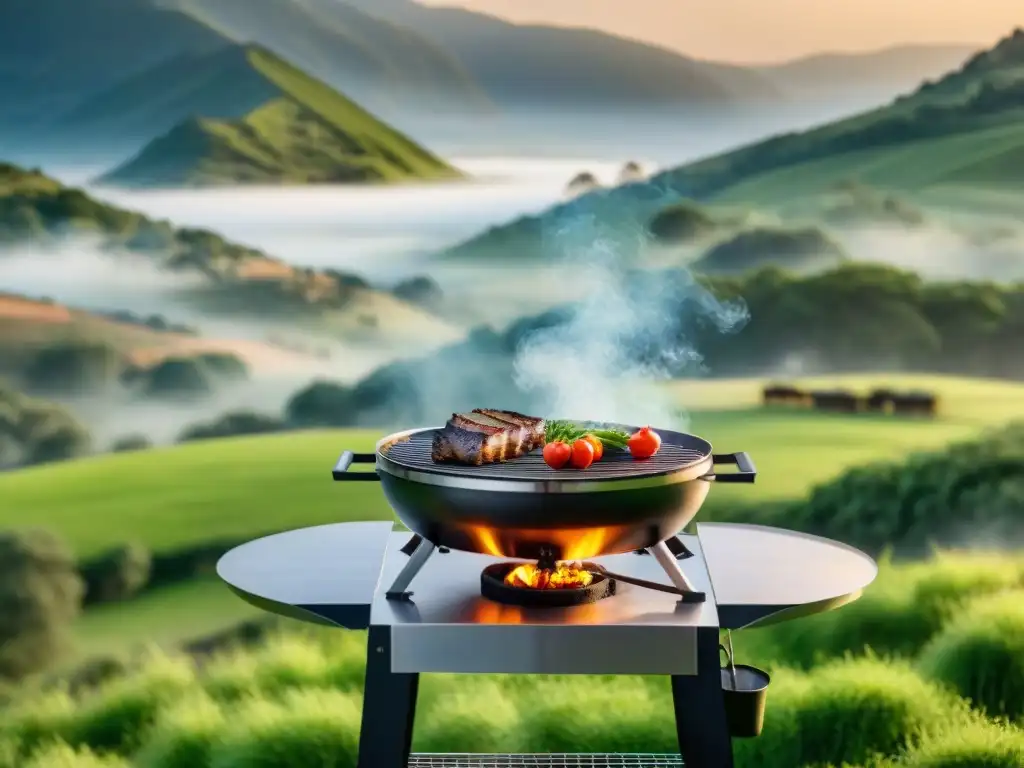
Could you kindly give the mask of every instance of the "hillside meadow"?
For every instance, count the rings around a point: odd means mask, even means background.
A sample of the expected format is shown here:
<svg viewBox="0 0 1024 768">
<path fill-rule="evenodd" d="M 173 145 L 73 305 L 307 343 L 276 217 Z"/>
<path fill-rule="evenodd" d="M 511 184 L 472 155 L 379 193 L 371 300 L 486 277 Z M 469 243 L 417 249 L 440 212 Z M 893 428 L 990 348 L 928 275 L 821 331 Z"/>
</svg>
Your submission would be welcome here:
<svg viewBox="0 0 1024 768">
<path fill-rule="evenodd" d="M 371 451 L 382 433 L 371 430 L 326 430 L 288 433 L 256 438 L 230 438 L 125 454 L 107 455 L 0 475 L 0 527 L 42 526 L 61 534 L 79 556 L 89 556 L 117 543 L 133 540 L 157 552 L 209 540 L 253 536 L 291 528 L 349 520 L 386 519 L 392 515 L 378 487 L 370 484 L 345 485 L 331 482 L 330 470 L 342 450 Z M 932 420 L 861 415 L 847 416 L 754 406 L 762 381 L 713 381 L 673 385 L 681 406 L 694 403 L 689 430 L 710 440 L 718 452 L 748 451 L 760 468 L 755 488 L 718 488 L 708 502 L 712 510 L 734 503 L 796 498 L 850 466 L 882 459 L 899 459 L 908 453 L 971 437 L 980 430 L 1024 416 L 1024 385 L 939 377 L 853 377 L 807 382 L 865 388 L 890 384 L 934 391 L 942 398 L 942 416 Z"/>
<path fill-rule="evenodd" d="M 324 430 L 202 441 L 174 447 L 110 455 L 0 474 L 0 528 L 41 526 L 60 534 L 79 557 L 88 559 L 123 543 L 134 542 L 160 554 L 214 541 L 242 541 L 276 531 L 347 520 L 388 519 L 392 514 L 376 484 L 335 484 L 328 473 L 341 450 L 370 451 L 381 434 L 370 430 Z M 745 450 L 755 459 L 760 473 L 755 486 L 714 488 L 700 519 L 728 519 L 735 509 L 756 520 L 759 503 L 797 500 L 850 467 L 881 460 L 899 461 L 916 451 L 937 449 L 1024 415 L 1024 387 L 997 381 L 911 376 L 856 376 L 797 380 L 802 387 L 842 387 L 865 392 L 876 386 L 932 390 L 941 396 L 940 417 L 932 420 L 861 415 L 848 416 L 757 406 L 764 381 L 748 379 L 683 382 L 671 385 L 679 403 L 692 408 L 690 430 L 711 440 L 718 452 Z M 77 622 L 74 633 L 78 658 L 135 647 L 152 641 L 166 648 L 259 615 L 211 577 L 154 587 L 127 601 L 89 607 Z"/>
<path fill-rule="evenodd" d="M 859 602 L 834 612 L 776 627 L 735 633 L 740 661 L 764 666 L 772 675 L 764 732 L 759 739 L 735 742 L 738 768 L 1014 768 L 1024 767 L 1024 659 L 1019 638 L 1024 635 L 1024 560 L 1019 555 L 943 553 L 931 562 L 899 565 L 883 562 L 878 581 Z M 11 705 L 0 722 L 0 765 L 73 768 L 347 768 L 355 765 L 366 635 L 288 625 L 250 649 L 227 649 L 199 667 L 183 656 L 154 653 L 126 675 L 72 696 L 59 689 L 27 697 Z M 424 675 L 414 737 L 414 750 L 424 752 L 591 752 L 670 753 L 676 749 L 669 688 L 664 678 L 525 677 Z"/>
</svg>

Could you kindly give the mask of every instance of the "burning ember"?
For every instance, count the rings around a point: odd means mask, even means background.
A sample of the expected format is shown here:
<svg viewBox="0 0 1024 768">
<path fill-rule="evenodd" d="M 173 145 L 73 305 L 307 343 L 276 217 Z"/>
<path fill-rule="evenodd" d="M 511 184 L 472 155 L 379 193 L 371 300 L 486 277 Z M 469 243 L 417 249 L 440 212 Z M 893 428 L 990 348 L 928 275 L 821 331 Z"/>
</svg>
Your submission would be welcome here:
<svg viewBox="0 0 1024 768">
<path fill-rule="evenodd" d="M 579 564 L 571 563 L 558 564 L 553 568 L 542 568 L 536 564 L 528 563 L 517 566 L 503 579 L 506 585 L 514 587 L 534 589 L 577 589 L 589 586 L 593 580 L 593 574 L 581 568 Z"/>
</svg>

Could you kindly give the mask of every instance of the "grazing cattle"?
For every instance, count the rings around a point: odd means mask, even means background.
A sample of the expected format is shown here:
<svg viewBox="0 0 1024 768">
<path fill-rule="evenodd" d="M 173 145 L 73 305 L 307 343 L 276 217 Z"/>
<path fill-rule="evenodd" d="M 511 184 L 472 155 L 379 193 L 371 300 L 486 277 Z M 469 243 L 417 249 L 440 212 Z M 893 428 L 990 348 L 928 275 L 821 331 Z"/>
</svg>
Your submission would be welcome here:
<svg viewBox="0 0 1024 768">
<path fill-rule="evenodd" d="M 892 400 L 892 410 L 894 414 L 933 417 L 938 413 L 938 398 L 933 394 L 925 392 L 908 392 L 895 395 Z"/>
<path fill-rule="evenodd" d="M 898 394 L 894 391 L 890 389 L 875 389 L 869 396 L 865 402 L 868 411 L 879 413 L 892 413 L 894 409 L 893 403 Z"/>
<path fill-rule="evenodd" d="M 814 391 L 810 393 L 811 401 L 815 409 L 825 411 L 847 413 L 857 412 L 861 406 L 861 399 L 853 393 L 845 390 L 837 390 L 833 391 Z"/>
<path fill-rule="evenodd" d="M 763 390 L 763 403 L 766 405 L 802 405 L 806 404 L 808 400 L 807 393 L 795 387 L 787 385 L 773 385 L 766 386 Z"/>
</svg>

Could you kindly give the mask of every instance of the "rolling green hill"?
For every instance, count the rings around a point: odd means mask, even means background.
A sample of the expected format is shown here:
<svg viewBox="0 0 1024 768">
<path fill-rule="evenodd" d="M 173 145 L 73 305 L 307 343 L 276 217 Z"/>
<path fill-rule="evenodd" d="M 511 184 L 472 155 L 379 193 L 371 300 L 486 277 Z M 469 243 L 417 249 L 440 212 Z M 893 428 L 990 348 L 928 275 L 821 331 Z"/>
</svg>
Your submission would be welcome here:
<svg viewBox="0 0 1024 768">
<path fill-rule="evenodd" d="M 487 100 L 461 65 L 441 48 L 414 31 L 380 20 L 340 2 L 318 3 L 313 0 L 265 0 L 241 2 L 234 0 L 140 0 L 17 0 L 0 4 L 0 100 L 5 106 L 0 118 L 0 138 L 7 147 L 37 148 L 65 154 L 88 154 L 93 148 L 68 141 L 68 131 L 80 117 L 105 117 L 114 134 L 105 137 L 104 150 L 152 139 L 155 133 L 140 135 L 118 125 L 118 111 L 108 112 L 103 107 L 120 106 L 130 114 L 153 106 L 159 113 L 165 100 L 184 100 L 188 94 L 176 94 L 159 75 L 195 57 L 201 58 L 231 44 L 258 43 L 376 109 L 400 113 L 426 98 L 471 111 L 488 110 Z M 229 80 L 197 105 L 236 101 Z M 155 74 L 151 85 L 137 79 L 149 70 Z M 108 91 L 123 82 L 122 99 Z M 179 114 L 164 130 L 185 117 Z M 185 114 L 205 112 L 191 107 Z M 216 117 L 237 117 L 230 112 Z"/>
<path fill-rule="evenodd" d="M 1024 179 L 1024 32 L 1019 29 L 992 48 L 978 53 L 959 69 L 878 109 L 803 132 L 785 134 L 652 176 L 648 181 L 586 194 L 570 202 L 490 230 L 450 249 L 447 253 L 461 257 L 491 255 L 497 251 L 545 253 L 545 234 L 565 229 L 566 224 L 585 215 L 604 223 L 606 230 L 631 233 L 644 226 L 657 211 L 682 198 L 773 206 L 823 194 L 840 182 L 860 182 L 879 189 L 921 193 L 945 187 L 1021 189 Z"/>
<path fill-rule="evenodd" d="M 100 183 L 123 186 L 200 186 L 243 183 L 381 182 L 458 176 L 458 172 L 399 132 L 379 120 L 348 99 L 259 46 L 249 46 L 215 56 L 208 69 L 196 79 L 199 92 L 204 92 L 210 80 L 224 77 L 217 68 L 223 63 L 231 68 L 235 80 L 245 84 L 245 96 L 258 101 L 234 121 L 191 117 L 145 147 L 138 155 L 99 179 Z M 240 109 L 244 95 L 236 90 L 236 104 Z"/>
</svg>

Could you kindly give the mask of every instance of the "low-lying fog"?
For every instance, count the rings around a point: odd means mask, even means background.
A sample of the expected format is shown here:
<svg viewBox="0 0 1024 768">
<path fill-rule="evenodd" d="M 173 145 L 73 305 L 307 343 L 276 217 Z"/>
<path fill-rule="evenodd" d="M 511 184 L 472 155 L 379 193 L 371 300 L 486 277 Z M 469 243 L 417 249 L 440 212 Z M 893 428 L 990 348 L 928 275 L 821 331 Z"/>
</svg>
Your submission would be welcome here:
<svg viewBox="0 0 1024 768">
<path fill-rule="evenodd" d="M 99 198 L 184 226 L 204 227 L 298 265 L 354 271 L 385 287 L 409 275 L 430 274 L 462 313 L 465 329 L 485 319 L 495 327 L 563 301 L 600 294 L 600 277 L 587 284 L 577 258 L 570 264 L 513 263 L 466 266 L 425 261 L 425 255 L 521 215 L 539 211 L 563 197 L 570 177 L 587 170 L 604 183 L 613 183 L 624 161 L 636 160 L 655 170 L 648 156 L 621 156 L 617 160 L 489 158 L 455 160 L 474 178 L 466 182 L 379 188 L 334 187 L 192 191 L 145 191 L 89 190 Z M 265 365 L 254 365 L 254 381 L 220 390 L 214 397 L 186 406 L 105 400 L 78 401 L 73 406 L 94 431 L 101 446 L 124 433 L 141 432 L 158 441 L 172 440 L 185 426 L 243 408 L 277 415 L 288 396 L 316 377 L 353 382 L 388 361 L 423 350 L 392 347 L 357 347 L 297 332 L 286 336 L 290 342 L 329 350 L 329 358 L 253 349 L 281 331 L 273 322 L 260 322 L 257 313 L 244 321 L 206 316 L 175 295 L 195 279 L 158 272 L 139 257 L 113 257 L 82 241 L 46 254 L 28 247 L 6 252 L 0 262 L 0 290 L 43 296 L 81 308 L 163 315 L 168 321 L 197 327 L 203 336 L 233 341 L 253 359 L 265 353 Z M 855 259 L 887 262 L 939 279 L 975 278 L 1009 280 L 1024 278 L 1024 241 L 1016 228 L 1000 234 L 992 228 L 986 243 L 939 224 L 914 230 L 875 228 L 831 230 Z"/>
</svg>

